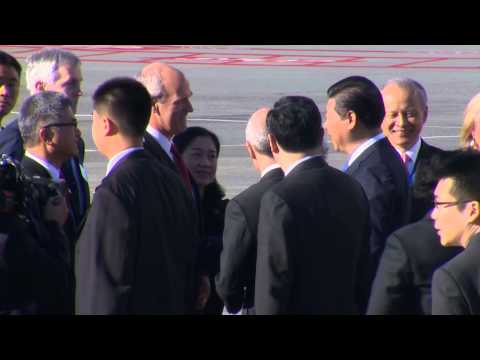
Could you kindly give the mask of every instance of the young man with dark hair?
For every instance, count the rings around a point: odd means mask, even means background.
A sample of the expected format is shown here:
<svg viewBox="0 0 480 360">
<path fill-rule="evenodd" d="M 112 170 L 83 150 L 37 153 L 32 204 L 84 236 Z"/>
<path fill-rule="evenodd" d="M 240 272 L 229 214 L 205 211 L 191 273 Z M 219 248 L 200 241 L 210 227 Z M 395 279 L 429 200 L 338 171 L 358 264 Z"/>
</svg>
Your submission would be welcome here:
<svg viewBox="0 0 480 360">
<path fill-rule="evenodd" d="M 480 153 L 472 150 L 457 150 L 453 155 L 448 157 L 443 163 L 438 172 L 438 183 L 435 189 L 435 206 L 431 216 L 434 222 L 434 226 L 440 238 L 442 246 L 461 246 L 465 250 L 434 272 L 432 286 L 432 315 L 480 315 L 480 265 L 479 261 L 480 253 Z"/>
<path fill-rule="evenodd" d="M 387 240 L 372 288 L 367 314 L 374 315 L 399 315 L 403 314 L 418 315 L 430 315 L 432 310 L 432 301 L 431 290 L 433 274 L 435 270 L 460 253 L 463 249 L 459 246 L 443 247 L 429 214 L 426 214 L 423 219 L 403 227 L 392 233 Z M 430 166 L 423 166 L 418 168 L 414 189 L 416 199 L 425 203 L 433 203 L 433 191 L 437 183 L 435 172 L 436 167 L 449 156 L 452 152 L 440 151 L 429 160 Z"/>
<path fill-rule="evenodd" d="M 311 99 L 300 96 L 288 96 L 280 100 L 268 114 L 267 121 L 268 138 L 274 159 L 281 167 L 286 177 L 266 192 L 261 201 L 258 226 L 258 241 L 255 286 L 255 314 L 356 314 L 363 311 L 368 293 L 365 285 L 368 278 L 368 236 L 369 232 L 368 203 L 361 187 L 355 180 L 328 165 L 322 157 L 323 132 L 319 110 Z"/>
<path fill-rule="evenodd" d="M 182 314 L 191 313 L 193 308 L 197 229 L 196 217 L 191 197 L 174 172 L 157 162 L 142 147 L 144 133 L 150 116 L 151 100 L 146 88 L 135 80 L 127 78 L 115 78 L 102 84 L 93 95 L 94 107 L 92 129 L 92 137 L 99 151 L 109 159 L 106 176 L 96 190 L 89 215 L 78 242 L 76 267 L 77 283 L 77 297 L 76 312 L 80 314 Z"/>
<path fill-rule="evenodd" d="M 344 79 L 331 86 L 327 91 L 328 99 L 326 110 L 326 119 L 324 126 L 331 139 L 334 149 L 350 155 L 348 162 L 344 168 L 345 172 L 361 184 L 367 196 L 370 207 L 370 220 L 372 229 L 370 241 L 370 248 L 374 275 L 387 238 L 393 231 L 406 224 L 408 197 L 407 177 L 399 155 L 382 133 L 380 126 L 385 114 L 382 97 L 378 88 L 369 79 L 359 76 L 353 76 Z"/>
<path fill-rule="evenodd" d="M 5 116 L 9 114 L 14 107 L 18 99 L 20 82 L 21 72 L 21 67 L 18 61 L 12 56 L 5 52 L 0 51 L 0 124 Z"/>
</svg>

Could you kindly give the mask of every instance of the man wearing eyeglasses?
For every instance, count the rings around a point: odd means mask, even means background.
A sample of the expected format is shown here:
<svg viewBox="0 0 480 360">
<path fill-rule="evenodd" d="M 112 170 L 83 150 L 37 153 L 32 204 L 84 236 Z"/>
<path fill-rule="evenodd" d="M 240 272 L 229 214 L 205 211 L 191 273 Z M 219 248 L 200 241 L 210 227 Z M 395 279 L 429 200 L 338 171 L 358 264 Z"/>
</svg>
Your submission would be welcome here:
<svg viewBox="0 0 480 360">
<path fill-rule="evenodd" d="M 58 48 L 47 48 L 33 54 L 26 59 L 26 80 L 28 92 L 32 95 L 45 91 L 52 91 L 62 94 L 70 100 L 72 112 L 76 112 L 79 99 L 82 95 L 81 84 L 83 80 L 80 59 L 72 53 Z M 73 230 L 75 233 L 84 220 L 90 204 L 90 195 L 87 176 L 83 164 L 85 147 L 79 128 L 73 127 L 76 134 L 78 151 L 65 162 L 62 167 L 66 183 L 70 191 L 71 219 Z M 0 134 L 0 153 L 8 154 L 16 160 L 21 161 L 24 154 L 24 145 L 20 134 L 18 121 L 14 120 L 5 127 Z"/>
<path fill-rule="evenodd" d="M 432 286 L 432 315 L 457 315 L 480 314 L 480 173 L 480 153 L 473 151 L 465 151 L 459 150 L 443 163 L 438 173 L 439 181 L 435 190 L 435 206 L 431 216 L 434 222 L 434 226 L 440 238 L 442 246 L 453 246 L 457 245 L 463 247 L 464 251 L 434 272 Z"/>
<path fill-rule="evenodd" d="M 21 106 L 18 124 L 25 148 L 25 154 L 21 163 L 24 175 L 32 178 L 37 177 L 60 182 L 62 178 L 62 166 L 70 157 L 78 155 L 76 121 L 72 109 L 70 100 L 57 92 L 45 91 L 27 98 Z M 38 236 L 38 240 L 50 255 L 55 254 L 55 263 L 44 261 L 39 263 L 40 273 L 51 274 L 42 278 L 42 291 L 46 297 L 56 297 L 56 301 L 51 303 L 50 311 L 57 313 L 73 313 L 74 288 L 73 271 L 73 255 L 72 228 L 69 221 L 71 217 L 69 210 L 67 193 L 66 197 L 58 196 L 49 198 L 48 202 L 54 201 L 58 203 L 56 210 L 57 223 L 62 225 L 68 240 L 64 239 L 65 235 L 59 236 L 47 229 Z M 44 219 L 34 219 L 44 226 L 48 220 L 45 212 Z M 62 290 L 58 289 L 61 280 Z"/>
</svg>

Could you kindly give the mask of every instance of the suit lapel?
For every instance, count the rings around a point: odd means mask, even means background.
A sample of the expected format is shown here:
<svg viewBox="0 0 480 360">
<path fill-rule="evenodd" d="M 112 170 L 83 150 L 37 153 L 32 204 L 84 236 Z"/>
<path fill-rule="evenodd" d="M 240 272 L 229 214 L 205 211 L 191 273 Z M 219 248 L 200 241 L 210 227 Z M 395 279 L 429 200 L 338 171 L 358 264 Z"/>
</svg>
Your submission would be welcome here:
<svg viewBox="0 0 480 360">
<path fill-rule="evenodd" d="M 34 176 L 39 176 L 45 178 L 51 178 L 51 176 L 47 169 L 46 169 L 41 165 L 35 161 L 25 156 L 22 161 L 22 165 L 27 175 L 31 177 Z"/>
<path fill-rule="evenodd" d="M 161 163 L 178 173 L 177 169 L 174 162 L 172 160 L 157 141 L 156 141 L 154 137 L 147 132 L 145 132 L 144 139 L 144 148 L 148 151 L 157 159 L 161 161 Z"/>
<path fill-rule="evenodd" d="M 383 141 L 386 139 L 381 139 L 370 146 L 347 168 L 346 173 L 350 175 L 354 174 L 364 160 L 366 160 L 373 152 L 377 151 L 378 146 L 380 146 L 381 141 Z"/>
</svg>

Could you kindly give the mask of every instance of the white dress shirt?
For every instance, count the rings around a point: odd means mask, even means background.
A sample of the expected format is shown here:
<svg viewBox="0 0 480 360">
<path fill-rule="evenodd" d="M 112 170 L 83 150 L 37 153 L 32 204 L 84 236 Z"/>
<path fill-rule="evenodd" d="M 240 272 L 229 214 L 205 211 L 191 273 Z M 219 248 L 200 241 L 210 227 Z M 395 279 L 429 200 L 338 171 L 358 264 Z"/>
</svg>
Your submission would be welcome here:
<svg viewBox="0 0 480 360">
<path fill-rule="evenodd" d="M 383 133 L 381 133 L 371 138 L 363 143 L 353 152 L 348 161 L 348 166 L 349 166 L 364 152 L 371 146 L 376 143 L 376 142 L 381 140 L 385 137 Z"/>
<path fill-rule="evenodd" d="M 411 160 L 407 167 L 409 177 L 412 174 L 416 160 L 417 160 L 418 155 L 421 145 L 421 139 L 419 138 L 417 142 L 408 150 L 405 153 Z M 401 156 L 402 156 L 402 152 L 398 149 L 395 146 L 395 148 L 400 155 Z"/>
<path fill-rule="evenodd" d="M 172 154 L 171 151 L 172 142 L 164 135 L 156 129 L 148 125 L 146 129 L 146 130 L 160 145 L 170 158 L 171 160 L 175 162 Z"/>
<path fill-rule="evenodd" d="M 142 148 L 144 147 L 133 147 L 124 150 L 118 153 L 110 159 L 107 165 L 106 177 L 107 176 L 108 176 L 111 171 L 115 166 L 120 161 L 129 154 L 135 151 L 144 149 Z"/>
<path fill-rule="evenodd" d="M 42 159 L 27 151 L 26 150 L 25 155 L 25 156 L 36 162 L 46 169 L 49 173 L 51 177 L 54 181 L 59 181 L 60 179 L 60 169 L 56 167 L 45 159 Z"/>
<path fill-rule="evenodd" d="M 323 156 L 321 155 L 309 155 L 311 156 L 307 156 L 298 160 L 289 166 L 284 175 L 286 176 L 296 167 L 302 163 L 312 158 L 319 157 Z"/>
</svg>

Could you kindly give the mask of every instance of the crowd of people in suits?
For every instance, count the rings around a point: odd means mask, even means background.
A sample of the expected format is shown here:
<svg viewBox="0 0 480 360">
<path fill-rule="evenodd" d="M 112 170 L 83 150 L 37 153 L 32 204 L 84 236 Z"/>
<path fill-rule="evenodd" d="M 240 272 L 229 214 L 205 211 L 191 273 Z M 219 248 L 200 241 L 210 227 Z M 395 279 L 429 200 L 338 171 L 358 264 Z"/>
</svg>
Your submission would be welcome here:
<svg viewBox="0 0 480 360">
<path fill-rule="evenodd" d="M 0 188 L 0 314 L 244 314 L 358 314 L 381 315 L 414 314 L 480 314 L 480 113 L 480 94 L 473 97 L 465 110 L 460 150 L 446 151 L 428 144 L 420 135 L 428 116 L 428 97 L 423 85 L 410 78 L 393 78 L 380 89 L 370 80 L 361 76 L 349 76 L 328 87 L 325 120 L 313 100 L 304 96 L 285 96 L 253 113 L 245 128 L 245 150 L 261 179 L 228 201 L 215 175 L 221 147 L 218 135 L 203 127 L 187 127 L 187 116 L 192 110 L 190 85 L 183 72 L 167 64 L 155 62 L 144 66 L 135 78 L 116 77 L 102 83 L 93 94 L 92 138 L 98 151 L 108 159 L 106 175 L 91 197 L 84 165 L 85 145 L 75 117 L 83 79 L 79 57 L 54 47 L 37 52 L 26 59 L 26 83 L 30 96 L 23 100 L 18 117 L 0 130 L 0 152 L 15 160 L 25 177 L 45 179 L 65 187 L 42 204 L 42 213 L 35 219 L 24 218 L 12 204 L 18 195 Z M 22 67 L 14 57 L 0 50 L 0 121 L 13 110 L 18 98 Z M 327 164 L 326 134 L 335 150 L 349 155 L 341 170 Z"/>
</svg>

